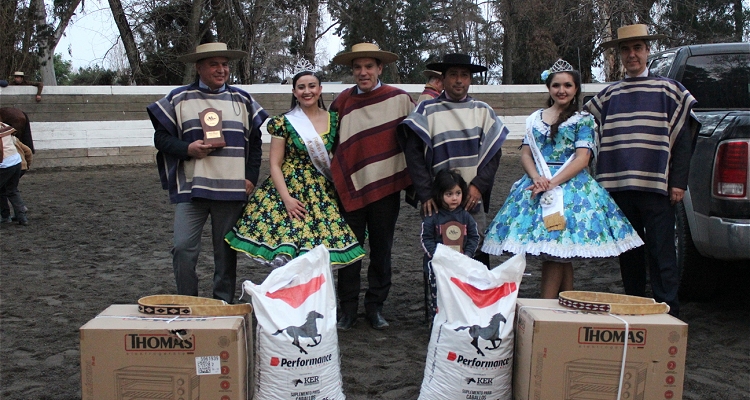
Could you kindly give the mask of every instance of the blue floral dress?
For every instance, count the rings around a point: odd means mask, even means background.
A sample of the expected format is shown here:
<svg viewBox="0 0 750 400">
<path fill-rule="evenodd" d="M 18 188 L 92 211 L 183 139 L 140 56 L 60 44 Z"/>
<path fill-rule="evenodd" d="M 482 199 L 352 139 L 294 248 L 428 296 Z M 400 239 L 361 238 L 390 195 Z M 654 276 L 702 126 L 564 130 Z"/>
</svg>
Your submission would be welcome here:
<svg viewBox="0 0 750 400">
<path fill-rule="evenodd" d="M 291 219 L 288 215 L 284 204 L 270 177 L 254 192 L 236 226 L 224 237 L 232 248 L 245 253 L 262 263 L 271 261 L 278 255 L 283 254 L 292 259 L 303 254 L 322 244 L 328 249 L 333 268 L 344 266 L 364 257 L 365 251 L 359 244 L 353 232 L 340 213 L 333 183 L 327 180 L 313 165 L 304 142 L 286 117 L 281 115 L 272 118 L 268 125 L 268 131 L 271 135 L 285 140 L 285 155 L 281 168 L 289 193 L 298 200 L 306 204 L 307 214 L 303 220 Z M 337 133 L 338 121 L 336 113 L 329 112 L 329 130 L 321 135 L 326 149 L 330 151 Z"/>
<path fill-rule="evenodd" d="M 525 189 L 534 183 L 526 174 L 512 186 L 509 196 L 487 229 L 482 251 L 499 256 L 504 252 L 516 253 L 525 252 L 531 255 L 542 255 L 552 259 L 611 257 L 641 245 L 642 241 L 622 212 L 609 195 L 591 176 L 584 168 L 580 173 L 561 185 L 564 191 L 563 202 L 566 229 L 548 232 L 543 221 L 539 195 L 531 198 L 532 191 Z M 527 118 L 527 123 L 540 150 L 553 175 L 578 148 L 594 148 L 594 119 L 587 113 L 577 113 L 559 126 L 558 132 L 554 140 L 549 140 L 550 126 L 542 121 L 542 109 Z"/>
</svg>

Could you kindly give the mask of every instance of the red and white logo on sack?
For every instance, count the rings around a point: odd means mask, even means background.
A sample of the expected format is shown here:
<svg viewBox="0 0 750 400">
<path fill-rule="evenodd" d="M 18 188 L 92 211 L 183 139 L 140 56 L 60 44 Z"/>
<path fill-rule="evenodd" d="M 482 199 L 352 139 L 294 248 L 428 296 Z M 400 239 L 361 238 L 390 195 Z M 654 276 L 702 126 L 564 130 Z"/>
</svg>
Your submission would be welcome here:
<svg viewBox="0 0 750 400">
<path fill-rule="evenodd" d="M 466 294 L 478 308 L 485 308 L 494 304 L 501 299 L 511 294 L 517 290 L 517 286 L 515 282 L 509 282 L 497 287 L 488 289 L 479 289 L 468 283 L 462 281 L 455 277 L 453 277 L 449 280 Z"/>
<path fill-rule="evenodd" d="M 310 296 L 318 291 L 326 281 L 323 273 L 307 282 L 291 287 L 287 286 L 272 292 L 267 292 L 265 297 L 282 300 L 294 308 L 297 308 L 305 302 Z"/>
</svg>

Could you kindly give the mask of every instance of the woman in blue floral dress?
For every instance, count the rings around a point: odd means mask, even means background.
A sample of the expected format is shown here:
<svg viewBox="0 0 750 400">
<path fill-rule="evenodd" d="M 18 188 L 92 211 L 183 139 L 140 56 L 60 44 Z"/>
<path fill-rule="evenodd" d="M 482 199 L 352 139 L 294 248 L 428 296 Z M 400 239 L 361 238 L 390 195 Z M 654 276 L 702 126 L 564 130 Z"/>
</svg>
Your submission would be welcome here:
<svg viewBox="0 0 750 400">
<path fill-rule="evenodd" d="M 594 148 L 594 120 L 589 114 L 578 112 L 580 89 L 580 74 L 564 61 L 560 60 L 541 76 L 549 90 L 548 108 L 535 112 L 526 119 L 527 132 L 523 142 L 521 162 L 526 174 L 512 186 L 508 197 L 488 228 L 482 250 L 490 254 L 500 255 L 504 252 L 517 253 L 524 252 L 542 259 L 541 294 L 543 298 L 556 298 L 560 291 L 573 290 L 573 274 L 572 259 L 611 257 L 644 244 L 627 219 L 605 190 L 591 176 L 586 169 Z M 558 216 L 542 208 L 558 206 Z"/>
<path fill-rule="evenodd" d="M 271 176 L 254 192 L 237 224 L 224 238 L 233 249 L 247 253 L 251 257 L 268 266 L 277 267 L 321 244 L 328 248 L 332 266 L 336 268 L 349 264 L 364 257 L 365 251 L 359 244 L 354 234 L 339 212 L 336 195 L 332 183 L 326 176 L 330 174 L 330 150 L 337 133 L 338 121 L 336 113 L 326 111 L 320 97 L 322 90 L 319 78 L 311 71 L 304 71 L 294 75 L 292 108 L 289 112 L 272 118 L 268 125 L 268 131 L 272 136 L 270 152 Z"/>
</svg>

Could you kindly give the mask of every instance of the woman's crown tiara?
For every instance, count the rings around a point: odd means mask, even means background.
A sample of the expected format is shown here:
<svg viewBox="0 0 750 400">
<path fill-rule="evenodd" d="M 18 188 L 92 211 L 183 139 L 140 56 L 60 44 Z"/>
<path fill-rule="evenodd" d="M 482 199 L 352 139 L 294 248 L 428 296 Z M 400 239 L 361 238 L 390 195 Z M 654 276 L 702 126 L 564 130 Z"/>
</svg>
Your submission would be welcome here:
<svg viewBox="0 0 750 400">
<path fill-rule="evenodd" d="M 553 65 L 550 69 L 543 71 L 541 75 L 542 81 L 546 81 L 549 76 L 555 73 L 561 72 L 565 72 L 574 71 L 574 69 L 571 64 L 564 60 L 558 59 Z"/>
<path fill-rule="evenodd" d="M 297 62 L 294 67 L 293 74 L 295 76 L 300 73 L 305 72 L 315 72 L 315 68 L 313 64 L 308 61 L 307 59 L 302 58 L 297 61 Z"/>
</svg>

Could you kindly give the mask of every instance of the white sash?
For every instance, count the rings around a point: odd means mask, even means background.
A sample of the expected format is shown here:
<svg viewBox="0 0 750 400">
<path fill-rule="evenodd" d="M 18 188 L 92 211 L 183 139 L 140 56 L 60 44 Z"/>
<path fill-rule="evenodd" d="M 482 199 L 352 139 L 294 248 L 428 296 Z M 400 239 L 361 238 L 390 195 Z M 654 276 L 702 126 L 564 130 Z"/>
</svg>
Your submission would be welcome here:
<svg viewBox="0 0 750 400">
<path fill-rule="evenodd" d="M 333 179 L 330 166 L 330 157 L 322 139 L 309 119 L 299 106 L 284 115 L 302 139 L 307 149 L 309 155 L 313 164 L 319 172 L 325 176 L 329 181 Z"/>
<path fill-rule="evenodd" d="M 564 191 L 559 185 L 541 194 L 540 200 L 542 210 L 543 220 L 548 231 L 561 230 L 565 228 L 565 223 L 563 201 Z M 526 134 L 526 138 L 539 173 L 548 179 L 551 179 L 565 169 L 576 157 L 575 153 L 570 156 L 553 176 L 541 152 L 536 143 L 532 132 L 533 130 L 532 125 L 527 125 Z"/>
</svg>

